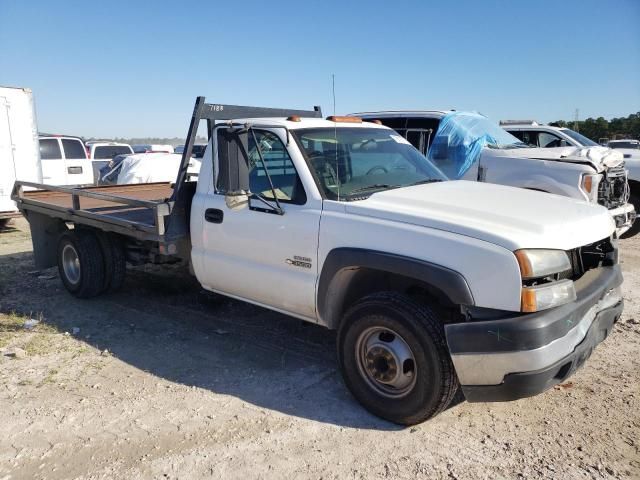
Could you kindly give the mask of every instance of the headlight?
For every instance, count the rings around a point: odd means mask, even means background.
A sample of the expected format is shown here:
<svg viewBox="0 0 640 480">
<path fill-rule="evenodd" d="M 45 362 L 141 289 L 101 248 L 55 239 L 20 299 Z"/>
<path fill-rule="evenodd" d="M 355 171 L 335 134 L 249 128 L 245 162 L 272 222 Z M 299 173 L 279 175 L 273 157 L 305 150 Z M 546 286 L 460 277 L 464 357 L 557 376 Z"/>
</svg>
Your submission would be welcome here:
<svg viewBox="0 0 640 480">
<path fill-rule="evenodd" d="M 523 280 L 545 277 L 554 274 L 566 271 L 571 269 L 571 264 L 568 256 L 565 251 L 561 250 L 541 249 L 527 249 L 514 252 L 516 256 L 520 269 Z"/>
<path fill-rule="evenodd" d="M 534 312 L 558 306 L 576 300 L 576 294 L 573 281 L 569 280 L 562 280 L 536 286 L 522 288 L 521 307 L 521 312 Z"/>
<path fill-rule="evenodd" d="M 603 177 L 601 174 L 585 174 L 582 176 L 580 188 L 585 193 L 587 197 L 590 202 L 597 202 L 598 196 L 598 190 L 599 184 Z"/>
<path fill-rule="evenodd" d="M 524 282 L 521 293 L 521 312 L 534 312 L 558 306 L 576 300 L 576 294 L 573 281 L 567 279 L 559 280 L 554 276 L 572 268 L 569 258 L 566 252 L 562 250 L 540 249 L 525 249 L 514 252 L 520 268 L 521 276 Z"/>
</svg>

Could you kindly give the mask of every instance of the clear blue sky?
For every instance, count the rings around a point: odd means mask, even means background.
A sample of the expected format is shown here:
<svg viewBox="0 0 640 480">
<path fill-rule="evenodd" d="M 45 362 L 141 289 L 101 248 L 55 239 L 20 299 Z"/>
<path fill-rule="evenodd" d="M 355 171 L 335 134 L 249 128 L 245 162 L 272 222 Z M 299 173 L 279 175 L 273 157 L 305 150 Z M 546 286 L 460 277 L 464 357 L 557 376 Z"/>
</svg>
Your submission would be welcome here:
<svg viewBox="0 0 640 480">
<path fill-rule="evenodd" d="M 478 110 L 496 120 L 504 118 L 571 119 L 577 107 L 581 116 L 625 116 L 640 110 L 640 0 L 504 1 L 328 1 L 172 1 L 38 1 L 0 0 L 0 85 L 27 86 L 34 90 L 40 130 L 91 136 L 185 136 L 195 96 L 204 94 L 211 102 L 302 108 L 320 104 L 326 114 L 331 113 L 331 73 L 336 75 L 337 113 L 377 109 L 452 108 Z"/>
</svg>

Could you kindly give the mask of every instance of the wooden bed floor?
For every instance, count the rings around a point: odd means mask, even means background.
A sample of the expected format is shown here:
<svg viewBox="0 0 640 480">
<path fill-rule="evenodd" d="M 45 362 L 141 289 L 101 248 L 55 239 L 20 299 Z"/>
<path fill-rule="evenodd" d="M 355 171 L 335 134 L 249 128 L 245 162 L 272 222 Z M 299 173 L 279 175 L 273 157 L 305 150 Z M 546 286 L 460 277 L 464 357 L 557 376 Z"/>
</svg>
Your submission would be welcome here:
<svg viewBox="0 0 640 480">
<path fill-rule="evenodd" d="M 173 191 L 170 183 L 151 183 L 147 184 L 119 185 L 90 187 L 82 188 L 83 191 L 106 194 L 129 199 L 163 202 L 168 199 Z M 127 205 L 110 201 L 80 196 L 80 209 L 107 216 L 111 216 L 125 220 L 144 223 L 154 225 L 153 212 L 147 208 Z M 23 193 L 24 198 L 66 208 L 73 208 L 72 197 L 69 193 L 43 190 L 27 191 Z"/>
</svg>

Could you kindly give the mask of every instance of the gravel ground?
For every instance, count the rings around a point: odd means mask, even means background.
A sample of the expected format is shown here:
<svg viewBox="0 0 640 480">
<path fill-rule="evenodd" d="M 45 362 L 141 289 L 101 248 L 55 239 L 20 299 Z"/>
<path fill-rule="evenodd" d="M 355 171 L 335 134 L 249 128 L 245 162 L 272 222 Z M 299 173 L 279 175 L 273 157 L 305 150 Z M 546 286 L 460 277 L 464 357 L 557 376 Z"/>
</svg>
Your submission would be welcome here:
<svg viewBox="0 0 640 480">
<path fill-rule="evenodd" d="M 334 358 L 335 338 L 329 331 L 247 304 L 203 294 L 193 280 L 159 268 L 131 268 L 123 292 L 87 301 L 78 300 L 65 293 L 54 269 L 35 271 L 27 223 L 19 219 L 0 233 L 0 479 L 127 478 L 386 478 L 465 479 L 494 478 L 640 478 L 640 358 L 640 237 L 621 241 L 626 309 L 621 322 L 580 371 L 567 382 L 539 396 L 510 403 L 480 404 L 459 403 L 434 419 L 416 427 L 401 428 L 371 416 L 353 400 L 342 383 Z"/>
</svg>

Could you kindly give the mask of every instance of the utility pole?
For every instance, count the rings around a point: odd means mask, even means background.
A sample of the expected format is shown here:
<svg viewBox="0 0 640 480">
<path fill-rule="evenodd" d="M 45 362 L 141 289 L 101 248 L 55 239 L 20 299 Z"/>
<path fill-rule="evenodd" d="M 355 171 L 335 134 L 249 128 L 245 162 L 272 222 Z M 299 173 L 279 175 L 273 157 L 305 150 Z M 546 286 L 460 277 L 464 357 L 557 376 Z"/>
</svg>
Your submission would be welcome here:
<svg viewBox="0 0 640 480">
<path fill-rule="evenodd" d="M 579 120 L 579 109 L 576 108 L 575 112 L 574 127 L 574 131 L 579 132 L 579 128 L 578 124 Z"/>
</svg>

